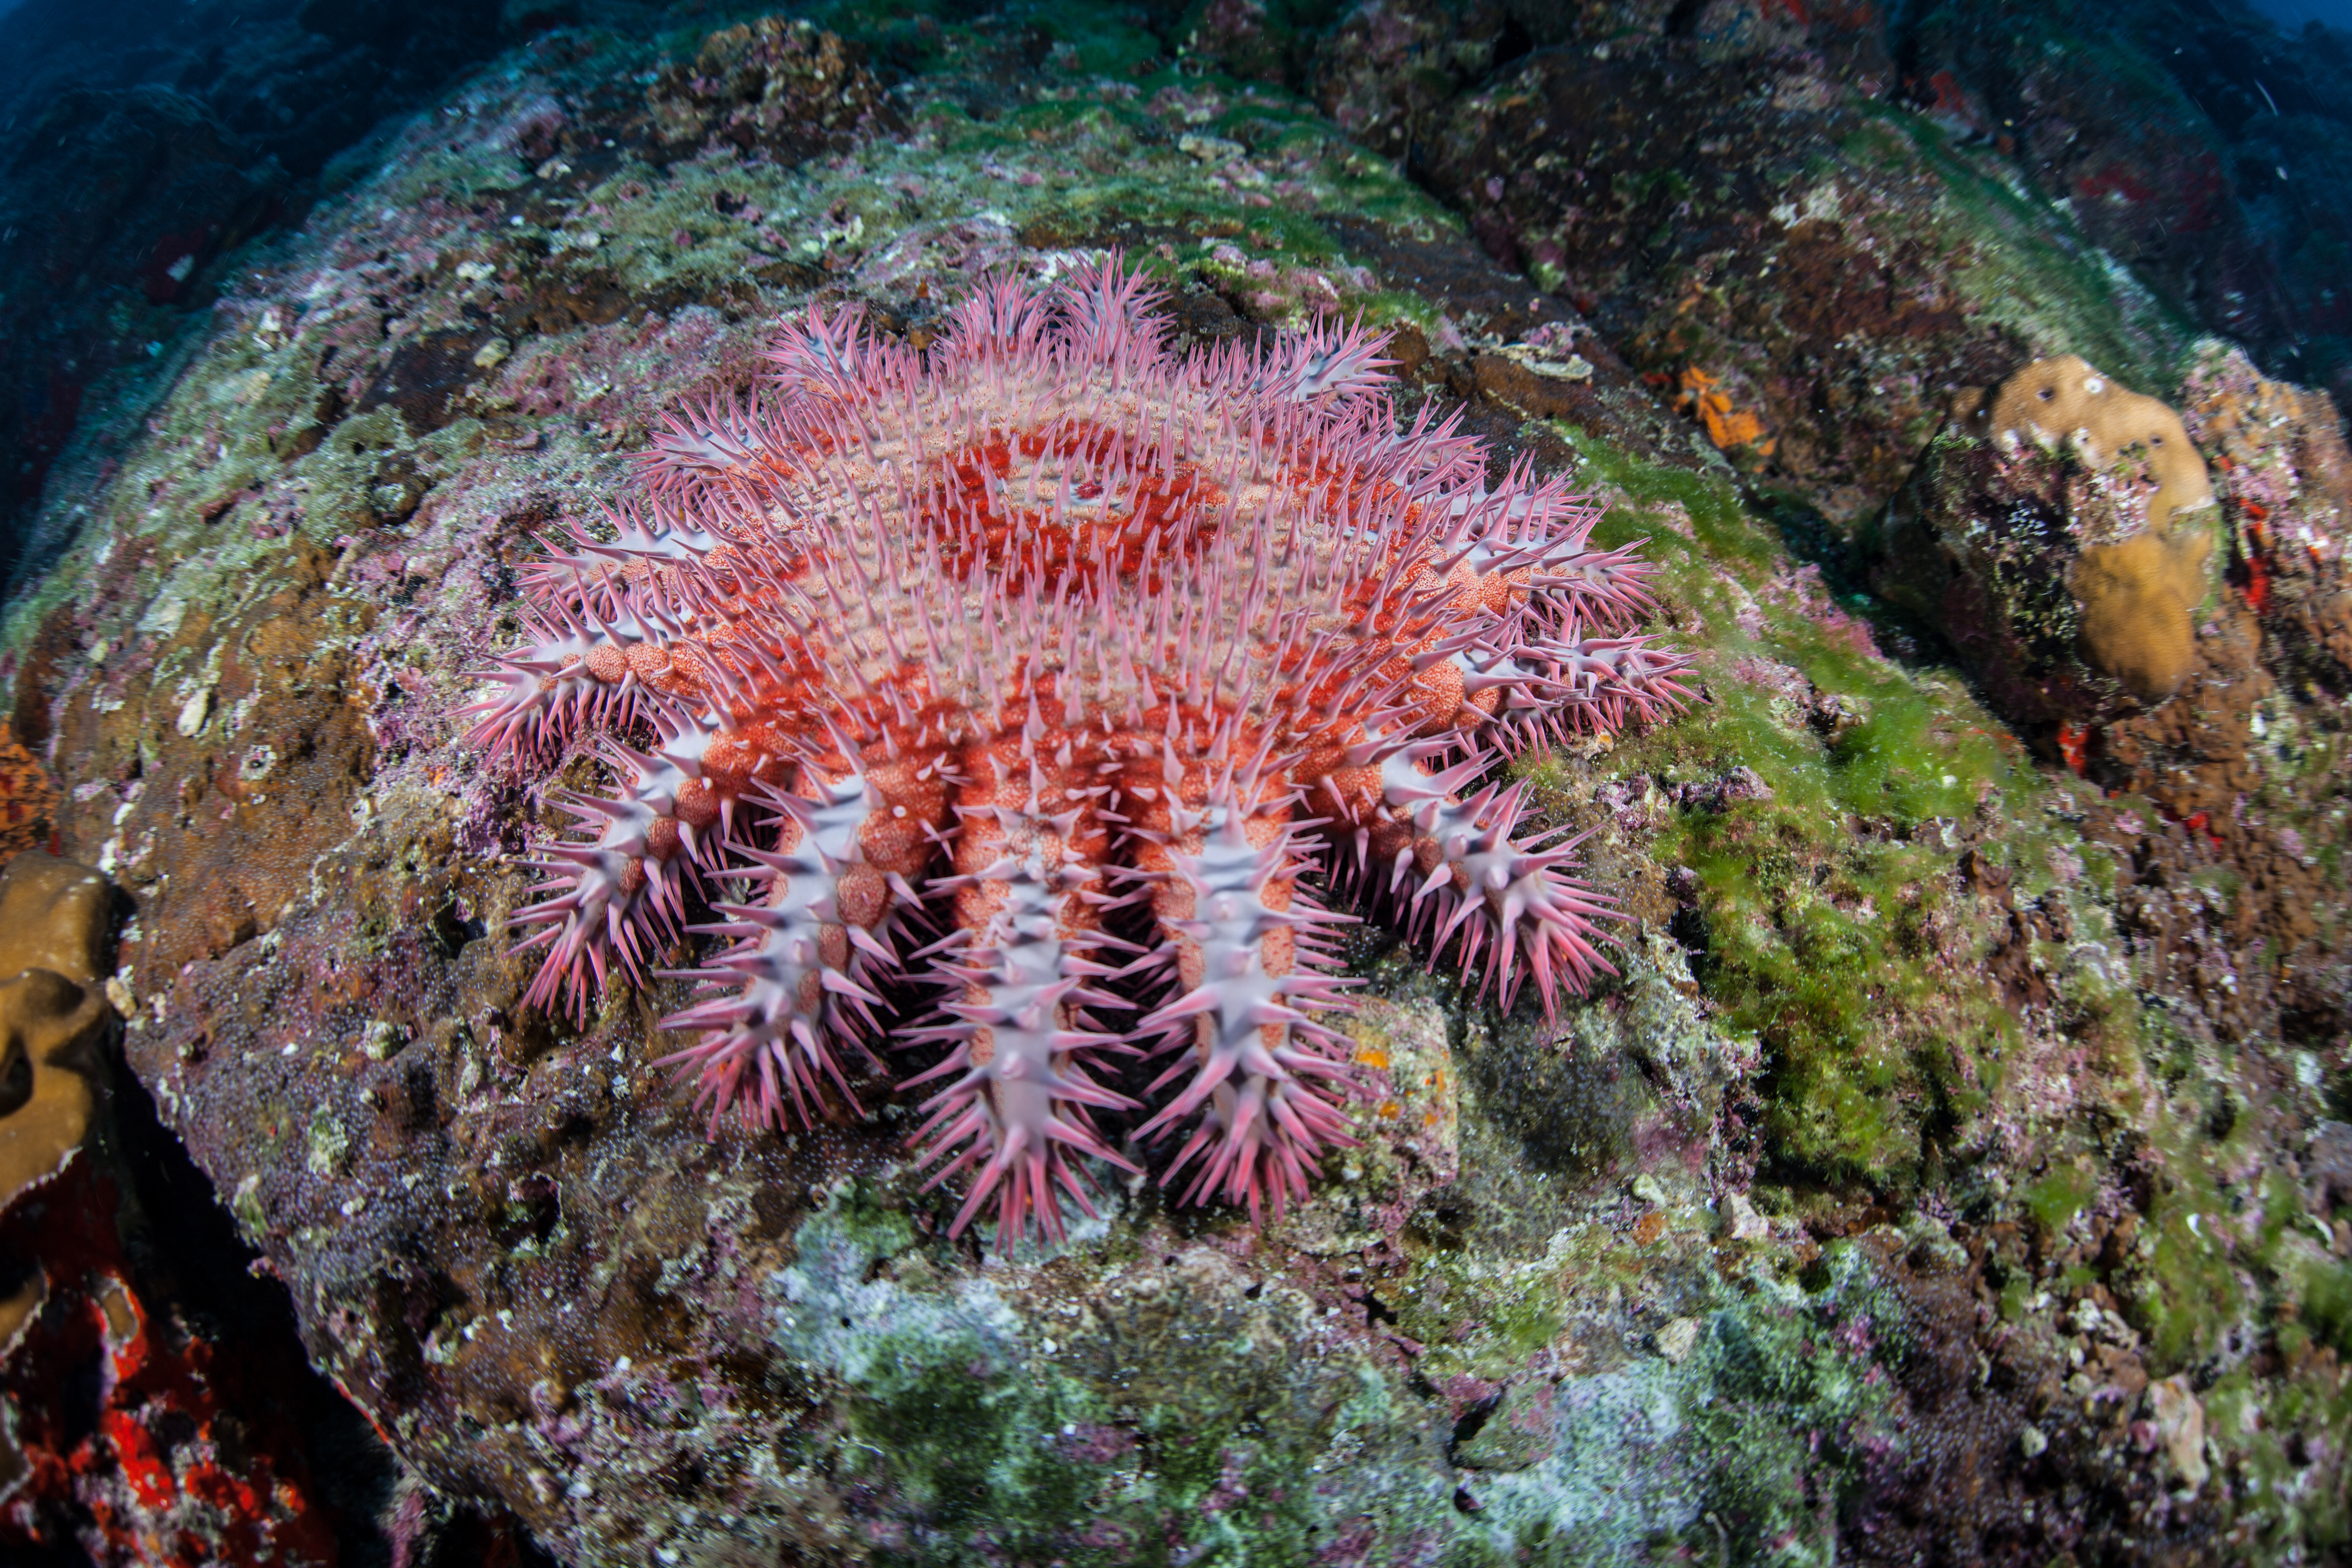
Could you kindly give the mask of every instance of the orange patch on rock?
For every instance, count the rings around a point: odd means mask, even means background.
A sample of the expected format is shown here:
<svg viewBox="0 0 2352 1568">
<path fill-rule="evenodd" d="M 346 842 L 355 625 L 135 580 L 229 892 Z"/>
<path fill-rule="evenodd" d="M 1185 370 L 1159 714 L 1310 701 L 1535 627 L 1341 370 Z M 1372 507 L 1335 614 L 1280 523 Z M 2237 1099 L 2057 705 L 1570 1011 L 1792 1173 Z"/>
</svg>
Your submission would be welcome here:
<svg viewBox="0 0 2352 1568">
<path fill-rule="evenodd" d="M 1713 444 L 1725 450 L 1741 447 L 1752 447 L 1759 456 L 1769 457 L 1777 443 L 1767 436 L 1761 418 L 1753 412 L 1736 408 L 1729 394 L 1721 389 L 1717 376 L 1693 366 L 1682 372 L 1677 409 L 1700 420 Z"/>
<path fill-rule="evenodd" d="M 8 720 L 0 717 L 0 866 L 22 851 L 49 844 L 57 828 L 57 788 L 37 758 L 16 740 Z"/>
</svg>

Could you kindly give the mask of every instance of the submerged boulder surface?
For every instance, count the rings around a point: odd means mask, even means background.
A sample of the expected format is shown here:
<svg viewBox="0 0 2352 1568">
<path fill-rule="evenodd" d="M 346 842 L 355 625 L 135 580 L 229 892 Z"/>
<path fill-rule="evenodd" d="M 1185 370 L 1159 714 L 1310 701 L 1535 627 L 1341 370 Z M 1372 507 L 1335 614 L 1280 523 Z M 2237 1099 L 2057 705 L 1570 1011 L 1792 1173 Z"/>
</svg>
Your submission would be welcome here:
<svg viewBox="0 0 2352 1568">
<path fill-rule="evenodd" d="M 368 1417 L 402 1469 L 381 1537 L 417 1562 L 462 1550 L 470 1510 L 567 1562 L 1914 1560 L 2321 1554 L 2345 1542 L 2342 1356 L 2352 1352 L 2352 981 L 2343 910 L 2346 459 L 2333 405 L 2181 331 L 2107 272 L 2065 215 L 1987 197 L 2001 164 L 1822 65 L 1770 5 L 1646 56 L 1502 58 L 1514 22 L 1482 20 L 1413 92 L 1297 55 L 1297 18 L 1212 5 L 1183 37 L 1251 54 L 1253 77 L 1170 69 L 1165 39 L 1113 18 L 758 21 L 658 44 L 559 27 L 456 89 L 284 242 L 247 253 L 184 370 L 49 498 L 59 559 L 10 605 L 0 648 L 58 847 L 110 877 L 134 910 L 100 987 L 121 1017 L 121 1059 L 290 1301 L 306 1352 Z M 985 1251 L 910 1162 L 899 1059 L 855 1079 L 866 1107 L 810 1133 L 708 1127 L 663 1068 L 682 982 L 615 983 L 581 1022 L 526 1005 L 534 958 L 511 952 L 533 856 L 570 829 L 554 791 L 604 782 L 587 752 L 540 782 L 462 743 L 475 670 L 517 637 L 518 580 L 568 522 L 593 529 L 672 408 L 754 381 L 772 322 L 845 300 L 917 351 L 994 268 L 1046 279 L 1114 247 L 1159 272 L 1187 347 L 1284 330 L 1340 310 L 1389 328 L 1403 415 L 1450 417 L 1604 504 L 1596 545 L 1647 542 L 1664 634 L 1696 658 L 1692 712 L 1512 763 L 1622 910 L 1613 978 L 1551 1019 L 1424 971 L 1427 948 L 1370 926 L 1343 945 L 1365 997 L 1347 1033 L 1366 1090 L 1309 1201 L 1260 1228 L 1116 1174 L 1066 1242 Z M 1561 218 L 1573 173 L 1551 163 L 1601 72 L 1617 103 L 1676 103 L 1685 76 L 1714 82 L 1706 113 L 1815 178 L 1756 242 L 1819 265 L 1688 275 Z M 2160 578 L 2162 659 L 2111 651 L 2083 610 L 2049 645 L 2084 696 L 2032 707 L 1937 599 L 1916 602 L 1963 658 L 1850 587 L 1895 494 L 1924 541 L 1898 566 L 1969 573 L 2020 496 L 2095 527 L 2042 571 L 2053 605 Z M 1992 385 L 2059 353 L 2106 368 L 2122 343 L 2195 454 L 2213 505 L 2183 505 L 2139 431 L 2092 459 L 1953 422 L 1943 386 Z M 1797 321 L 1832 273 L 1883 301 L 1811 401 L 1725 323 Z M 1295 68 L 1370 126 L 1448 121 L 1436 180 L 1468 224 L 1277 81 Z M 1 1476 L 0 1538 L 106 1541 L 69 1490 Z M 1362 6 L 1331 37 L 1405 53 L 1439 37 Z M 1606 288 L 1521 243 L 1542 213 Z M 2083 557 L 2180 532 L 2150 572 Z M 2001 278 L 2033 280 L 2032 321 L 1995 308 Z M 1520 226 L 1506 264 L 1481 249 L 1498 212 Z"/>
</svg>

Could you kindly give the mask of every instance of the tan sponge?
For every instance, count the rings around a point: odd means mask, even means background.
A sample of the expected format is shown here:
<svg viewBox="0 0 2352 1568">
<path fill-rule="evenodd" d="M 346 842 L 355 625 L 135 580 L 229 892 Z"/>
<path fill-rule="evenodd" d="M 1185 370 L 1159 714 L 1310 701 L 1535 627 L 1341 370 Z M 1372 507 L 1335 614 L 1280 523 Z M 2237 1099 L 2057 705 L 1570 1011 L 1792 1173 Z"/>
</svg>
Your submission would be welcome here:
<svg viewBox="0 0 2352 1568">
<path fill-rule="evenodd" d="M 110 924 L 111 887 L 98 874 L 36 850 L 17 854 L 0 873 L 0 1212 L 65 1168 L 89 1127 L 95 1096 L 85 1061 L 78 1059 L 112 1016 L 100 985 L 109 968 L 104 947 Z M 38 1275 L 0 1292 L 0 1352 L 4 1354 L 44 1295 Z"/>
<path fill-rule="evenodd" d="M 2194 524 L 2173 527 L 2177 514 L 2210 505 L 2214 498 L 2207 468 L 2175 412 L 2158 399 L 2121 388 L 2077 355 L 2032 362 L 2000 386 L 1985 414 L 1993 440 L 2013 454 L 2022 442 L 2067 443 L 2094 468 L 2112 468 L 2136 447 L 2158 486 L 2147 507 L 2147 527 L 2127 538 L 2083 549 L 2070 584 L 2083 607 L 2081 638 L 2087 657 L 2144 703 L 2159 702 L 2176 692 L 2194 665 L 2194 611 L 2206 596 L 2211 541 L 2209 530 Z"/>
</svg>

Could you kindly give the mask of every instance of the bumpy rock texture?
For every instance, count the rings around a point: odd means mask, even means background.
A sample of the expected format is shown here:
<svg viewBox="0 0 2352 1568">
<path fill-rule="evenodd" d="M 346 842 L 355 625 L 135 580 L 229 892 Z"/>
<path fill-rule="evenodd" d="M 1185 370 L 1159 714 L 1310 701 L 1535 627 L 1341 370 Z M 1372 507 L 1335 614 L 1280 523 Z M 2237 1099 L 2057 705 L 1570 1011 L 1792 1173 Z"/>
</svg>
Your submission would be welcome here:
<svg viewBox="0 0 2352 1568">
<path fill-rule="evenodd" d="M 1763 8 L 1755 36 L 1599 39 L 1530 54 L 1455 103 L 1430 140 L 1429 178 L 1459 205 L 1489 248 L 1571 300 L 1743 468 L 1793 491 L 1838 527 L 1854 523 L 1899 482 L 1958 386 L 1997 381 L 2025 359 L 2079 350 L 2126 377 L 2176 353 L 2175 329 L 2156 301 L 2129 281 L 2107 285 L 2087 244 L 2003 185 L 1998 165 L 1848 84 L 1888 67 L 1801 47 L 1804 32 Z M 2122 306 L 2089 320 L 2084 307 L 2112 286 Z"/>
<path fill-rule="evenodd" d="M 2308 1562 L 2343 1552 L 2352 1299 L 2352 936 L 2343 922 L 2346 457 L 2326 396 L 2194 331 L 1970 131 L 1860 9 L 1769 5 L 1514 6 L 1452 34 L 1387 5 L 1336 25 L 1269 4 L 1203 7 L 1157 37 L 1094 9 L 973 25 L 944 8 L 655 46 L 568 29 L 466 81 L 276 252 L 249 252 L 147 421 L 109 425 L 119 468 L 68 467 L 45 519 L 67 548 L 5 623 L 15 734 L 55 773 L 54 831 L 136 906 L 110 972 L 127 1063 L 291 1303 L 309 1352 L 373 1420 L 404 1470 L 383 1537 L 423 1553 L 467 1507 L 514 1521 L 562 1560 L 1005 1562 L 1536 1560 Z M 1403 397 L 1596 494 L 1602 547 L 1646 535 L 1666 629 L 1693 654 L 1702 700 L 1680 721 L 1525 759 L 1529 809 L 1578 830 L 1630 917 L 1614 981 L 1549 1025 L 1467 994 L 1377 930 L 1342 944 L 1365 999 L 1345 1038 L 1370 1088 L 1327 1181 L 1263 1234 L 1119 1181 L 1061 1243 L 983 1258 L 907 1161 L 905 1099 L 794 1135 L 706 1128 L 657 1068 L 678 984 L 618 985 L 578 1025 L 529 1005 L 510 921 L 567 813 L 450 738 L 545 533 L 586 523 L 688 389 L 750 383 L 765 321 L 848 299 L 913 351 L 991 268 L 1056 279 L 1115 244 L 1169 282 L 1185 348 L 1360 310 L 1394 332 Z M 1936 483 L 1955 394 L 2069 353 L 2177 411 L 2215 494 L 2191 664 L 2172 696 L 2044 713 L 1969 687 L 1924 626 L 1854 594 L 1880 508 L 1908 481 L 1957 518 L 1979 491 Z M 1457 219 L 1278 83 L 1297 80 L 1386 137 L 1464 214 Z M 778 142 L 751 107 L 789 99 L 825 134 Z"/>
</svg>

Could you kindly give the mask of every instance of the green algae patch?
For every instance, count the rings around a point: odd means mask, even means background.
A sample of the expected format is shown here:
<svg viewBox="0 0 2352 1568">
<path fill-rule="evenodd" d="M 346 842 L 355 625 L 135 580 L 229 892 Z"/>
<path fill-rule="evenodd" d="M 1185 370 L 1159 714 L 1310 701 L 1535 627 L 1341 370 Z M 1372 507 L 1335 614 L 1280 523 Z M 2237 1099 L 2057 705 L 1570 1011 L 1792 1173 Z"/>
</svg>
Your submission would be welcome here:
<svg viewBox="0 0 2352 1568">
<path fill-rule="evenodd" d="M 1308 1478 L 1333 1447 L 1382 1450 L 1414 1419 L 1376 1369 L 1350 1355 L 1299 1355 L 1313 1309 L 1294 1293 L 1258 1289 L 1215 1254 L 1108 1265 L 1081 1250 L 1045 1262 L 963 1273 L 865 1183 L 857 1183 L 798 1229 L 794 1260 L 766 1281 L 775 1344 L 827 1391 L 841 1435 L 821 1456 L 833 1469 L 901 1498 L 903 1514 L 924 1522 L 902 1539 L 880 1543 L 879 1561 L 940 1563 L 1051 1559 L 1074 1565 L 1303 1561 L 1326 1521 Z"/>
<path fill-rule="evenodd" d="M 2043 824 L 2044 786 L 2002 729 L 1948 671 L 1903 669 L 1877 655 L 1867 622 L 1790 557 L 1773 529 L 1744 503 L 1727 477 L 1645 465 L 1583 431 L 1561 430 L 1580 458 L 1580 476 L 1614 504 L 1595 535 L 1611 545 L 1640 538 L 1657 572 L 1669 637 L 1693 648 L 1706 699 L 1677 721 L 1626 742 L 1609 761 L 1620 778 L 1643 775 L 1684 804 L 1660 818 L 1650 855 L 1696 873 L 1706 938 L 1694 969 L 1728 1031 L 1753 1031 L 1764 1047 L 1770 1156 L 1790 1177 L 1902 1187 L 1916 1178 L 1933 1141 L 1948 1150 L 1992 1110 L 2020 1046 L 2020 1022 L 1999 991 L 1971 972 L 1988 954 L 1953 933 L 1981 927 L 1969 903 L 1979 892 L 1953 873 L 1964 856 L 1979 857 L 2019 898 L 2050 891 L 2053 850 L 2073 836 Z"/>
<path fill-rule="evenodd" d="M 1087 1479 L 1079 1468 L 1060 1461 L 1037 1436 L 1061 1429 L 1074 1414 L 1054 1396 L 1057 1389 L 992 1383 L 973 1374 L 970 1365 L 939 1358 L 940 1347 L 900 1342 L 889 1345 L 903 1369 L 885 1384 L 870 1385 L 848 1414 L 848 1426 L 858 1446 L 843 1451 L 853 1470 L 871 1468 L 873 1480 L 895 1485 L 920 1510 L 948 1531 L 995 1537 L 1008 1546 L 1022 1546 L 1020 1521 L 1024 1518 L 1045 1525 L 1081 1517 L 1087 1509 Z M 854 1463 L 870 1455 L 870 1466 Z"/>
<path fill-rule="evenodd" d="M 1465 1373 L 1505 1380 L 1457 1428 L 1453 1450 L 1476 1512 L 1454 1562 L 1609 1563 L 1670 1556 L 1826 1565 L 1866 1457 L 1902 1445 L 1894 1370 L 1926 1350 L 1910 1305 L 1886 1277 L 1871 1242 L 1834 1241 L 1797 1278 L 1797 1258 L 1769 1244 L 1749 1252 L 1741 1275 L 1724 1273 L 1700 1231 L 1671 1226 L 1650 1242 L 1605 1223 L 1585 1222 L 1555 1234 L 1542 1258 L 1500 1270 L 1438 1255 L 1382 1295 L 1402 1332 L 1437 1338 L 1457 1321 L 1479 1325 L 1457 1346 L 1431 1342 L 1417 1370 L 1442 1385 Z M 1512 1318 L 1553 1328 L 1553 1353 L 1583 1369 L 1565 1376 L 1514 1376 L 1488 1359 Z"/>
<path fill-rule="evenodd" d="M 2325 1344 L 2334 1349 L 2339 1356 L 2352 1360 L 2352 1266 L 2340 1261 L 2314 1258 L 2305 1263 L 2295 1282 L 2300 1322 L 2308 1342 Z"/>
<path fill-rule="evenodd" d="M 1786 553 L 1739 496 L 1726 470 L 1702 471 L 1643 461 L 1599 436 L 1576 426 L 1557 422 L 1550 427 L 1577 453 L 1579 479 L 1598 482 L 1620 500 L 1594 527 L 1594 542 L 1610 548 L 1641 541 L 1651 561 L 1673 560 L 1710 572 L 1718 564 L 1767 571 Z M 1689 523 L 1686 531 L 1659 524 L 1658 513 L 1669 507 L 1678 509 Z"/>
<path fill-rule="evenodd" d="M 877 143 L 866 155 L 888 163 L 899 150 L 915 154 L 874 178 L 829 181 L 829 205 L 875 197 L 866 232 L 885 235 L 925 222 L 995 213 L 1039 247 L 1148 235 L 1180 253 L 1158 259 L 1191 264 L 1209 256 L 1216 242 L 1254 234 L 1256 250 L 1303 266 L 1339 260 L 1341 249 L 1313 216 L 1321 210 L 1378 222 L 1424 237 L 1463 232 L 1460 219 L 1411 182 L 1392 162 L 1360 149 L 1300 98 L 1265 83 L 1169 61 L 1165 42 L 1131 10 L 1061 2 L 1021 6 L 1012 16 L 1049 43 L 1036 90 L 1005 101 L 988 92 L 969 108 L 954 86 L 966 63 L 1003 48 L 1003 26 L 976 23 L 965 7 L 839 0 L 805 15 L 900 69 L 945 84 L 912 113 L 917 134 L 904 150 Z"/>
<path fill-rule="evenodd" d="M 2335 1255 L 2329 1229 L 2288 1174 L 2273 1169 L 2260 1179 L 2255 1194 L 2235 1193 L 2210 1179 L 2209 1164 L 2230 1165 L 2229 1140 L 2209 1141 L 2190 1128 L 2165 1123 L 2155 1131 L 2166 1160 L 2136 1248 L 2137 1277 L 2125 1295 L 2126 1314 L 2147 1337 L 2146 1357 L 2151 1374 L 2187 1372 L 2200 1387 L 2208 1451 L 2231 1505 L 2234 1538 L 2249 1543 L 2242 1561 L 2286 1563 L 2329 1556 L 2352 1542 L 2352 1519 L 2342 1487 L 2326 1482 L 2327 1458 L 2352 1425 L 2352 1385 L 2341 1370 L 2352 1348 L 2352 1267 Z M 2252 1364 L 2229 1353 L 2261 1323 L 2264 1348 Z"/>
<path fill-rule="evenodd" d="M 1506 1377 L 1531 1353 L 1558 1338 L 1566 1323 L 1567 1290 L 1591 1295 L 1639 1280 L 1644 1260 L 1633 1245 L 1601 1231 L 1559 1237 L 1547 1255 L 1499 1267 L 1473 1266 L 1458 1256 L 1440 1254 L 1424 1258 L 1411 1274 L 1382 1292 L 1383 1310 L 1392 1317 L 1400 1331 L 1427 1345 L 1420 1364 L 1423 1376 L 1440 1381 L 1461 1373 L 1484 1378 Z"/>
<path fill-rule="evenodd" d="M 1253 85 L 1162 75 L 1139 84 L 1148 98 L 1174 93 L 1201 108 L 1166 119 L 1138 107 L 1134 98 L 1111 93 L 1088 105 L 1038 103 L 982 122 L 948 104 L 929 107 L 923 121 L 942 153 L 1012 172 L 1012 189 L 1000 184 L 981 192 L 1034 243 L 1053 245 L 1115 240 L 1139 246 L 1139 259 L 1157 269 L 1206 275 L 1230 286 L 1264 286 L 1269 267 L 1345 267 L 1349 258 L 1318 216 L 1334 212 L 1422 236 L 1459 232 L 1459 220 L 1411 184 L 1391 162 L 1363 153 L 1297 102 Z M 1376 291 L 1370 284 L 1341 279 L 1336 294 L 1353 309 Z"/>
<path fill-rule="evenodd" d="M 2060 1167 L 2020 1192 L 2020 1201 L 2037 1225 L 2052 1236 L 2060 1235 L 2096 1196 L 2096 1180 L 2089 1171 L 2073 1166 Z"/>
<path fill-rule="evenodd" d="M 2292 1323 L 2280 1335 L 2281 1351 L 2292 1363 L 2282 1377 L 2259 1381 L 2246 1367 L 2232 1368 L 2203 1394 L 2210 1439 L 2227 1468 L 2243 1479 L 2235 1534 L 2250 1543 L 2242 1561 L 2281 1564 L 2338 1559 L 2352 1541 L 2352 1500 L 2342 1488 L 2325 1484 L 2320 1458 L 2352 1428 L 2352 1392 L 2334 1362 L 2296 1346 Z"/>
<path fill-rule="evenodd" d="M 2201 1179 L 2188 1182 L 2154 1201 L 2142 1228 L 2147 1246 L 2145 1269 L 2126 1299 L 2131 1321 L 2148 1339 L 2152 1369 L 2166 1370 L 2188 1366 L 2213 1353 L 2244 1310 L 2230 1252 L 2212 1226 L 2228 1207 Z"/>
</svg>

